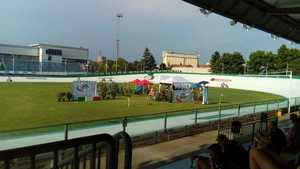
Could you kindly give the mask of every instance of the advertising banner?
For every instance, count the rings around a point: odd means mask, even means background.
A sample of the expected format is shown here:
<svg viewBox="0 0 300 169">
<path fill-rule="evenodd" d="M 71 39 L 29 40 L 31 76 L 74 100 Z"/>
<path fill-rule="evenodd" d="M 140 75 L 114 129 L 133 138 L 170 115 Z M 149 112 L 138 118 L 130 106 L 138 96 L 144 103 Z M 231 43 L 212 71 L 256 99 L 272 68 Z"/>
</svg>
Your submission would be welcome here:
<svg viewBox="0 0 300 169">
<path fill-rule="evenodd" d="M 174 90 L 173 102 L 178 102 L 176 103 L 185 102 L 193 102 L 193 95 L 192 90 L 188 89 L 184 90 Z"/>
<path fill-rule="evenodd" d="M 74 81 L 73 84 L 72 89 L 75 100 L 76 99 L 80 97 L 94 97 L 98 95 L 97 92 L 97 82 L 93 81 L 82 81 L 78 80 L 80 81 Z"/>
</svg>

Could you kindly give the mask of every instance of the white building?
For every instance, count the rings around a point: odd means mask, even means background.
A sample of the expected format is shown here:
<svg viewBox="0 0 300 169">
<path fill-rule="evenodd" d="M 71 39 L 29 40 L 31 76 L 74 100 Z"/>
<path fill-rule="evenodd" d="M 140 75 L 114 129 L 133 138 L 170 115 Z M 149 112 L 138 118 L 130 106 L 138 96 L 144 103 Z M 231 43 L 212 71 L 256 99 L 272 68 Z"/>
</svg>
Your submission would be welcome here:
<svg viewBox="0 0 300 169">
<path fill-rule="evenodd" d="M 199 58 L 197 54 L 178 53 L 170 51 L 163 51 L 162 56 L 162 61 L 167 67 L 171 67 L 172 70 L 181 72 L 194 73 L 211 73 L 210 69 L 210 65 L 200 65 L 199 60 Z"/>
<path fill-rule="evenodd" d="M 167 67 L 198 67 L 198 61 L 199 59 L 197 54 L 194 54 L 178 53 L 170 51 L 163 51 L 162 56 L 162 60 L 164 64 L 166 64 Z"/>
<path fill-rule="evenodd" d="M 36 44 L 27 46 L 0 44 L 0 63 L 5 64 L 6 70 L 13 71 L 17 70 L 24 71 L 43 71 L 43 66 L 45 72 L 49 69 L 53 70 L 54 72 L 61 71 L 67 71 L 66 69 L 71 68 L 66 66 L 73 64 L 81 65 L 87 64 L 88 60 L 89 50 L 85 48 L 79 47 L 72 47 L 56 45 L 46 44 Z M 58 65 L 67 65 L 63 67 Z"/>
</svg>

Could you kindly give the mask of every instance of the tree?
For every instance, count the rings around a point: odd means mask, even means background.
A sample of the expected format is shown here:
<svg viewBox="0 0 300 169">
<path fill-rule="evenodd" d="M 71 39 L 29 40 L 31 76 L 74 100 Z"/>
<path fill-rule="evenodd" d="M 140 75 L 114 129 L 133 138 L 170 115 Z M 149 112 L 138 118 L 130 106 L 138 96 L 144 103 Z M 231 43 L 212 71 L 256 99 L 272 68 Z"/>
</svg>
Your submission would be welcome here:
<svg viewBox="0 0 300 169">
<path fill-rule="evenodd" d="M 292 70 L 293 72 L 293 74 L 299 75 L 300 73 L 300 58 L 296 58 L 298 59 L 292 60 L 294 61 L 290 63 L 289 66 L 289 70 Z"/>
<path fill-rule="evenodd" d="M 135 62 L 129 62 L 127 67 L 127 71 L 136 71 L 136 67 L 134 63 Z"/>
<path fill-rule="evenodd" d="M 139 61 L 137 60 L 133 62 L 133 65 L 132 65 L 135 71 L 142 71 L 143 70 L 143 66 L 142 61 Z"/>
<path fill-rule="evenodd" d="M 245 61 L 241 53 L 237 52 L 233 52 L 235 53 L 224 53 L 222 57 L 221 62 L 222 68 L 224 64 L 224 73 L 242 73 L 243 71 L 243 65 L 245 62 Z"/>
<path fill-rule="evenodd" d="M 144 70 L 154 70 L 156 67 L 156 62 L 152 54 L 148 48 L 146 48 L 144 52 L 142 62 L 143 62 Z"/>
<path fill-rule="evenodd" d="M 99 92 L 100 94 L 103 100 L 104 99 L 105 99 L 107 95 L 108 89 L 107 85 L 105 80 L 103 80 L 99 83 L 98 87 L 99 86 L 98 90 L 98 94 Z"/>
<path fill-rule="evenodd" d="M 260 51 L 261 50 L 254 52 L 250 54 L 248 65 L 249 71 L 252 73 L 258 74 L 259 73 L 266 73 L 266 71 L 270 72 L 278 70 L 277 69 L 277 60 L 275 55 L 272 52 Z"/>
<path fill-rule="evenodd" d="M 231 53 L 224 53 L 221 57 L 221 54 L 220 53 L 216 51 L 212 56 L 210 61 L 211 67 L 213 73 L 242 73 L 243 71 L 243 65 L 245 62 L 245 61 L 241 53 L 237 52 Z"/>
<path fill-rule="evenodd" d="M 123 58 L 119 58 L 117 59 L 118 67 L 118 71 L 125 71 L 123 72 L 127 71 L 129 71 L 124 69 L 127 69 L 128 63 L 128 61 Z"/>
<path fill-rule="evenodd" d="M 294 62 L 297 63 L 300 58 L 300 50 L 296 49 L 288 49 L 286 45 L 282 45 L 277 51 L 277 55 L 278 67 L 277 65 L 278 71 L 285 71 L 288 69 L 297 72 L 298 67 L 300 68 L 300 65 L 298 66 L 295 64 L 294 63 Z"/>
<path fill-rule="evenodd" d="M 279 49 L 277 51 L 277 59 L 278 63 L 279 63 L 277 67 L 279 69 L 277 70 L 282 70 L 286 68 L 287 63 L 290 61 L 289 54 L 289 50 L 286 45 L 281 45 Z"/>
<path fill-rule="evenodd" d="M 106 63 L 104 63 L 102 62 L 99 66 L 99 72 L 103 72 L 106 73 Z"/>
<path fill-rule="evenodd" d="M 221 56 L 219 52 L 217 50 L 212 56 L 210 60 L 211 68 L 212 72 L 215 73 L 220 73 L 222 71 L 221 62 Z"/>
<path fill-rule="evenodd" d="M 88 71 L 91 72 L 98 72 L 99 70 L 99 64 L 95 62 L 91 61 L 88 66 Z"/>
<path fill-rule="evenodd" d="M 167 70 L 168 69 L 165 63 L 161 63 L 159 66 L 159 70 Z"/>
<path fill-rule="evenodd" d="M 118 68 L 116 63 L 114 63 L 111 68 L 111 72 L 114 72 L 119 71 L 119 66 Z"/>
<path fill-rule="evenodd" d="M 111 85 L 111 89 L 109 90 L 111 90 L 110 94 L 111 94 L 112 99 L 115 99 L 117 95 L 118 89 L 118 84 L 113 82 Z"/>
</svg>

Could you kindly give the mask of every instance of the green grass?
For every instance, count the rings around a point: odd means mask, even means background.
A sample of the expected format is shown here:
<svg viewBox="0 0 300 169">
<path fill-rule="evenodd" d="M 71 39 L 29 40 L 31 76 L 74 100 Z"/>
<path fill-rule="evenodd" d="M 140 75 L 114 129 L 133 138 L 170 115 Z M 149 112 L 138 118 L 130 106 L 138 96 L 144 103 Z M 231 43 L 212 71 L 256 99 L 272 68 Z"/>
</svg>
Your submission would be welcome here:
<svg viewBox="0 0 300 169">
<path fill-rule="evenodd" d="M 71 84 L 63 83 L 14 83 L 10 84 L 6 83 L 0 83 L 0 112 L 1 116 L 0 121 L 0 131 L 23 129 L 24 128 L 31 128 L 85 121 L 96 120 L 103 120 L 117 118 L 127 116 L 135 116 L 150 115 L 150 118 L 154 114 L 170 111 L 174 111 L 201 108 L 210 108 L 214 109 L 218 104 L 218 98 L 221 92 L 224 94 L 222 104 L 226 105 L 265 101 L 283 98 L 279 96 L 266 93 L 233 89 L 209 88 L 209 105 L 204 106 L 200 104 L 192 103 L 168 103 L 151 101 L 150 105 L 145 96 L 133 96 L 131 99 L 131 108 L 127 107 L 127 97 L 118 96 L 116 100 L 106 100 L 98 102 L 57 102 L 56 97 L 57 93 L 70 90 Z"/>
</svg>

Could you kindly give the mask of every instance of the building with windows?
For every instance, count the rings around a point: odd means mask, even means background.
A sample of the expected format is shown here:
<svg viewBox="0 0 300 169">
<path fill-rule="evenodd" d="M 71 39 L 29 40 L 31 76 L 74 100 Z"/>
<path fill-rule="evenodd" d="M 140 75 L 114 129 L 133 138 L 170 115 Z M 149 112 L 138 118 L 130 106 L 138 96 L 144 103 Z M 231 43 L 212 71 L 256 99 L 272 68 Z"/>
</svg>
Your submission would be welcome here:
<svg viewBox="0 0 300 169">
<path fill-rule="evenodd" d="M 163 51 L 162 56 L 162 62 L 168 67 L 175 71 L 193 73 L 210 73 L 210 65 L 200 65 L 199 60 L 198 54 L 176 53 L 178 52 L 168 51 Z"/>
<path fill-rule="evenodd" d="M 0 60 L 1 66 L 5 71 L 12 72 L 20 71 L 25 72 L 78 72 L 83 71 L 84 67 L 88 61 L 89 50 L 85 48 L 79 47 L 72 47 L 56 45 L 46 44 L 36 44 L 27 46 L 0 44 Z"/>
<path fill-rule="evenodd" d="M 192 54 L 180 53 L 176 53 L 172 51 L 163 51 L 162 56 L 162 62 L 168 67 L 197 67 L 198 65 L 198 61 L 199 59 L 197 54 Z"/>
</svg>

